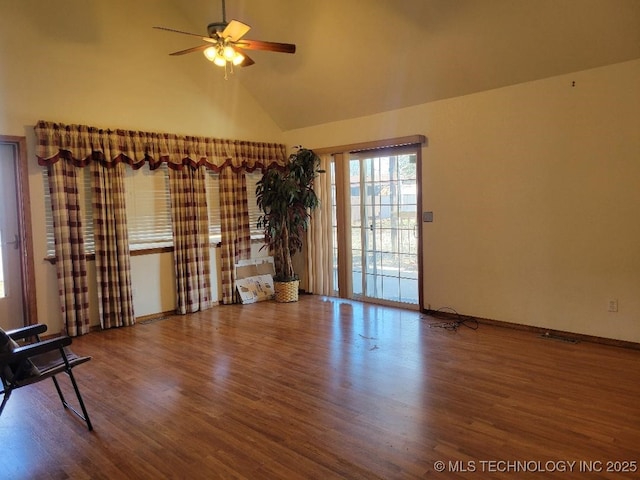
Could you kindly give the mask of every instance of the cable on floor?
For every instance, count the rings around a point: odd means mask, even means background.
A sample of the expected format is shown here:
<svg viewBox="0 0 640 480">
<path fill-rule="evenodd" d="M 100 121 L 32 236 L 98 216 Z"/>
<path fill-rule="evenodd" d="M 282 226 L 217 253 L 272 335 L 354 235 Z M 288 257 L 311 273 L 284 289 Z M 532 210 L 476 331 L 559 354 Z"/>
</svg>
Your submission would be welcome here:
<svg viewBox="0 0 640 480">
<path fill-rule="evenodd" d="M 471 317 L 467 317 L 460 314 L 451 307 L 443 307 L 429 312 L 429 316 L 436 318 L 445 319 L 449 320 L 438 323 L 430 323 L 429 328 L 439 328 L 451 331 L 457 331 L 459 327 L 463 326 L 472 330 L 477 330 L 479 326 L 478 321 Z M 450 320 L 453 315 L 454 319 Z"/>
</svg>

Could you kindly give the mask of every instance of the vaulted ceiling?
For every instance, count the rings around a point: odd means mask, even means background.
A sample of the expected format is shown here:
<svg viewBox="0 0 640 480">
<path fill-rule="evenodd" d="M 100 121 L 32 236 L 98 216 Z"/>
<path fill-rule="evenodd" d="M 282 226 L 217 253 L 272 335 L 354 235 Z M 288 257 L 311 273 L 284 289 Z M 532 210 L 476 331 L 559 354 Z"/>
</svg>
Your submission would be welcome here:
<svg viewBox="0 0 640 480">
<path fill-rule="evenodd" d="M 297 44 L 297 53 L 293 55 L 258 51 L 251 52 L 255 65 L 237 70 L 229 80 L 241 82 L 284 131 L 372 114 L 640 58 L 640 0 L 226 0 L 226 20 L 237 19 L 252 26 L 246 38 Z M 222 20 L 222 0 L 171 0 L 184 17 L 179 25 L 167 18 L 164 26 L 205 34 L 208 23 Z M 176 35 L 176 50 L 195 45 L 192 38 Z M 187 62 L 205 62 L 203 55 L 191 54 Z M 211 75 L 223 75 L 213 64 Z"/>
</svg>

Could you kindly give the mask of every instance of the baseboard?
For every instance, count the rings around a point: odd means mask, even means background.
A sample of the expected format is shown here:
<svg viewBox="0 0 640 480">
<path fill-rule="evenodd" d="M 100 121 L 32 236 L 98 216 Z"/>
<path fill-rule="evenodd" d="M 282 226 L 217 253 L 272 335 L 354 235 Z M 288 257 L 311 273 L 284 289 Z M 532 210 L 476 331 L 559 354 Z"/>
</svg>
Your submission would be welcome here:
<svg viewBox="0 0 640 480">
<path fill-rule="evenodd" d="M 169 316 L 176 315 L 175 309 L 171 311 L 163 312 L 147 315 L 135 317 L 135 322 L 140 323 L 149 322 L 161 318 Z M 103 331 L 103 330 L 100 324 L 90 326 L 90 332 Z"/>
<path fill-rule="evenodd" d="M 137 316 L 135 319 L 136 323 L 140 323 L 147 322 L 170 316 L 178 315 L 177 314 L 175 310 L 171 310 L 171 311 L 162 312 L 146 315 L 141 316 Z"/>
<path fill-rule="evenodd" d="M 525 331 L 554 338 L 562 338 L 571 339 L 576 341 L 587 342 L 636 350 L 640 350 L 640 343 L 583 334 L 528 325 L 465 315 L 460 315 L 453 313 L 426 309 L 422 312 L 428 315 L 435 316 L 453 321 L 461 319 L 477 321 L 479 324 L 483 324 Z"/>
</svg>

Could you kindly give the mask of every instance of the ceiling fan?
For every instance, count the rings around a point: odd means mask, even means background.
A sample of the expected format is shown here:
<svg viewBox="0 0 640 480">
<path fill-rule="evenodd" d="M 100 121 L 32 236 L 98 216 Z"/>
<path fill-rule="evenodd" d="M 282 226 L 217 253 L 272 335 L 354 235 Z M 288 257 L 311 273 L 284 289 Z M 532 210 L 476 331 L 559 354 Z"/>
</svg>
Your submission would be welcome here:
<svg viewBox="0 0 640 480">
<path fill-rule="evenodd" d="M 297 47 L 293 44 L 281 43 L 244 39 L 244 35 L 249 31 L 251 27 L 237 20 L 226 21 L 226 15 L 225 0 L 222 0 L 222 22 L 210 23 L 207 27 L 208 37 L 197 34 L 160 26 L 156 26 L 152 28 L 198 37 L 207 43 L 171 53 L 172 56 L 182 55 L 198 51 L 202 51 L 207 59 L 219 66 L 225 68 L 225 79 L 228 65 L 233 72 L 233 66 L 249 66 L 256 63 L 246 54 L 245 50 L 260 50 L 294 54 Z"/>
</svg>

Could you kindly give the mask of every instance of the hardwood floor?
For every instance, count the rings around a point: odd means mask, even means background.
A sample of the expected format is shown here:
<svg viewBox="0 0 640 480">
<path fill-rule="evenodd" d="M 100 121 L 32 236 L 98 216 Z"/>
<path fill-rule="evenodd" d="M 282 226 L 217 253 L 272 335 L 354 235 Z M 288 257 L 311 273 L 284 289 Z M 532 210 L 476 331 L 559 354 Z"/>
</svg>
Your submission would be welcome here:
<svg viewBox="0 0 640 480">
<path fill-rule="evenodd" d="M 73 340 L 74 352 L 94 356 L 92 361 L 75 369 L 95 430 L 89 433 L 83 423 L 61 407 L 51 381 L 16 390 L 0 420 L 1 479 L 268 479 L 559 478 L 638 479 L 637 465 L 611 462 L 640 462 L 640 351 L 587 343 L 574 344 L 544 339 L 532 333 L 481 324 L 477 331 L 461 327 L 456 333 L 429 326 L 438 321 L 417 312 L 304 295 L 298 303 L 220 306 L 203 313 L 172 317 L 128 328 L 93 333 Z M 437 471 L 439 461 L 444 461 L 444 472 Z M 607 467 L 628 472 L 606 472 Z"/>
</svg>

